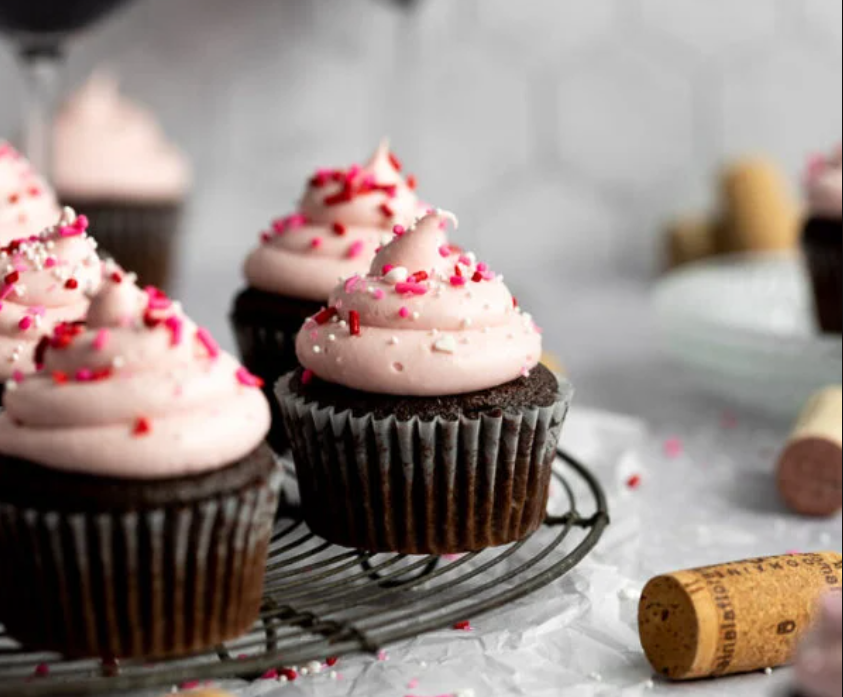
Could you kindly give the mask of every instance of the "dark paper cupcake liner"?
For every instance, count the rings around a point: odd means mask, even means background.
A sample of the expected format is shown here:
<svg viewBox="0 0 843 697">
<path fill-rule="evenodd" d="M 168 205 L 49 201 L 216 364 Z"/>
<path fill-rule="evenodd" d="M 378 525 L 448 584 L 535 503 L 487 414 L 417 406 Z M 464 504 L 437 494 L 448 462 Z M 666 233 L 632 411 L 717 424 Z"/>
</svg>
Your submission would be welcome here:
<svg viewBox="0 0 843 697">
<path fill-rule="evenodd" d="M 282 475 L 266 447 L 255 453 L 259 473 L 241 486 L 193 501 L 115 511 L 70 512 L 8 502 L 0 503 L 0 618 L 9 633 L 28 647 L 55 651 L 73 656 L 165 658 L 204 650 L 246 633 L 259 616 L 265 568 Z"/>
<path fill-rule="evenodd" d="M 294 301 L 249 289 L 238 296 L 231 320 L 242 363 L 255 375 L 259 376 L 264 382 L 264 391 L 272 408 L 272 428 L 268 438 L 269 445 L 278 453 L 282 454 L 289 450 L 289 443 L 278 403 L 274 396 L 273 386 L 281 376 L 298 367 L 295 344 L 297 335 L 306 318 L 318 312 L 320 305 L 306 301 Z"/>
<path fill-rule="evenodd" d="M 140 285 L 152 285 L 167 291 L 172 291 L 173 275 L 177 259 L 179 234 L 181 227 L 182 205 L 177 203 L 167 204 L 147 204 L 92 202 L 81 200 L 67 200 L 66 204 L 88 217 L 92 236 L 98 241 L 102 254 L 113 257 L 125 270 L 137 273 Z"/>
<path fill-rule="evenodd" d="M 815 218 L 808 221 L 803 240 L 803 244 L 813 286 L 817 318 L 821 329 L 827 333 L 843 333 L 843 223 L 839 220 L 830 220 Z"/>
<path fill-rule="evenodd" d="M 440 555 L 481 550 L 521 540 L 538 530 L 545 518 L 556 447 L 574 391 L 566 381 L 560 384 L 556 402 L 551 407 L 488 411 L 478 418 L 398 421 L 395 417 L 377 419 L 310 403 L 290 389 L 291 375 L 279 381 L 276 391 L 292 443 L 305 518 L 314 532 L 335 544 L 366 551 Z"/>
</svg>

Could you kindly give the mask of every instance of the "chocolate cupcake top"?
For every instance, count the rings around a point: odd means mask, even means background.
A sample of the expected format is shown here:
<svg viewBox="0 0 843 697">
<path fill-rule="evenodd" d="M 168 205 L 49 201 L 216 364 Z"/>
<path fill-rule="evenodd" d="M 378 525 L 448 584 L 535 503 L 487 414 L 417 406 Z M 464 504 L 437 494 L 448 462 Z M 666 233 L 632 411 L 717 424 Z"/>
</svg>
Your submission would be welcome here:
<svg viewBox="0 0 843 697">
<path fill-rule="evenodd" d="M 447 243 L 446 231 L 448 223 L 458 224 L 453 214 L 437 211 L 426 216 L 406 232 L 399 230 L 392 241 L 378 252 L 368 276 L 354 275 L 334 290 L 328 308 L 307 321 L 297 340 L 298 359 L 312 377 L 365 392 L 407 396 L 441 396 L 462 394 L 493 388 L 530 374 L 541 358 L 541 334 L 530 315 L 521 310 L 502 280 L 483 263 Z"/>
<path fill-rule="evenodd" d="M 103 202 L 161 203 L 178 202 L 187 194 L 191 184 L 190 166 L 184 154 L 168 141 L 156 119 L 145 109 L 121 96 L 116 79 L 104 73 L 98 73 L 65 103 L 56 119 L 54 150 L 54 176 L 56 187 L 62 197 L 77 200 Z"/>
<path fill-rule="evenodd" d="M 820 154 L 812 157 L 809 163 L 806 176 L 806 189 L 811 216 L 816 218 L 831 219 L 835 220 L 843 217 L 843 149 L 839 146 L 828 156 Z"/>
<path fill-rule="evenodd" d="M 153 288 L 142 291 L 119 272 L 112 273 L 91 303 L 86 323 L 62 324 L 37 347 L 35 359 L 40 372 L 8 384 L 5 399 L 6 412 L 0 415 L 0 453 L 59 470 L 135 480 L 175 478 L 222 469 L 253 452 L 266 437 L 270 422 L 269 407 L 258 380 L 220 349 L 207 331 L 192 324 L 178 305 Z"/>
<path fill-rule="evenodd" d="M 843 660 L 840 653 L 843 648 L 843 601 L 837 593 L 824 599 L 819 621 L 817 626 L 804 642 L 797 656 L 796 669 L 801 694 L 805 697 L 841 697 L 841 679 L 843 679 Z"/>
<path fill-rule="evenodd" d="M 60 323 L 83 319 L 89 304 L 89 295 L 99 287 L 103 274 L 102 263 L 97 254 L 95 240 L 87 234 L 88 221 L 84 216 L 77 216 L 72 209 L 65 209 L 57 224 L 36 235 L 16 240 L 0 247 L 0 380 L 17 379 L 34 370 L 33 352 L 41 336 Z"/>
<path fill-rule="evenodd" d="M 9 144 L 0 139 L 0 247 L 6 246 L 13 241 L 35 235 L 58 220 L 60 211 L 54 192 L 34 170 L 30 163 Z"/>
<path fill-rule="evenodd" d="M 402 166 L 385 140 L 366 166 L 355 165 L 347 169 L 320 170 L 311 178 L 297 213 L 274 221 L 270 229 L 261 235 L 262 244 L 247 258 L 244 273 L 250 286 L 262 291 L 305 300 L 326 301 L 339 279 L 357 273 L 365 273 L 385 235 L 391 238 L 394 227 L 410 225 L 425 209 L 415 194 L 416 183 L 412 176 L 405 178 L 402 174 Z"/>
</svg>

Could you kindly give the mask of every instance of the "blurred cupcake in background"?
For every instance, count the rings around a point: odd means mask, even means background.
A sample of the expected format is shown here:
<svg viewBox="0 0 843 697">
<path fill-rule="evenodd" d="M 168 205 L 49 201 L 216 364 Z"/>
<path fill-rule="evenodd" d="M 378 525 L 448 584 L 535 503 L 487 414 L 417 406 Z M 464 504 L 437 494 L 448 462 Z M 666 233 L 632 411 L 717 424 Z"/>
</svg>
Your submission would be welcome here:
<svg viewBox="0 0 843 697">
<path fill-rule="evenodd" d="M 272 222 L 270 228 L 261 234 L 261 244 L 247 258 L 245 268 L 247 287 L 235 299 L 232 320 L 244 364 L 264 381 L 271 399 L 273 386 L 279 377 L 296 367 L 295 338 L 305 319 L 319 312 L 326 304 L 339 280 L 366 273 L 378 249 L 392 239 L 394 230 L 402 230 L 412 224 L 428 208 L 417 198 L 415 177 L 402 175 L 402 166 L 385 140 L 365 166 L 353 165 L 346 169 L 323 169 L 311 176 L 297 212 Z M 285 450 L 288 443 L 276 408 L 270 442 L 279 451 Z"/>
<path fill-rule="evenodd" d="M 817 316 L 822 332 L 843 334 L 843 150 L 839 147 L 830 155 L 817 155 L 811 159 L 806 176 L 806 190 L 808 201 L 808 215 L 805 225 L 803 241 L 813 285 Z"/>
<path fill-rule="evenodd" d="M 840 681 L 843 677 L 843 609 L 843 601 L 838 593 L 827 597 L 823 600 L 819 620 L 816 626 L 804 641 L 796 658 L 796 670 L 799 687 L 798 697 L 843 697 L 843 686 Z"/>
<path fill-rule="evenodd" d="M 192 183 L 191 170 L 185 155 L 169 142 L 152 114 L 142 107 L 129 101 L 120 93 L 117 81 L 113 76 L 101 72 L 96 74 L 64 104 L 56 119 L 54 154 L 54 178 L 59 197 L 64 204 L 85 212 L 103 248 L 123 266 L 136 272 L 142 283 L 166 288 L 171 284 L 182 209 Z"/>
<path fill-rule="evenodd" d="M 40 233 L 49 226 L 54 225 L 59 218 L 60 209 L 54 192 L 33 168 L 30 163 L 7 142 L 0 140 L 0 246 L 5 246 L 16 240 L 21 240 Z M 0 262 L 8 261 L 0 256 Z"/>
</svg>

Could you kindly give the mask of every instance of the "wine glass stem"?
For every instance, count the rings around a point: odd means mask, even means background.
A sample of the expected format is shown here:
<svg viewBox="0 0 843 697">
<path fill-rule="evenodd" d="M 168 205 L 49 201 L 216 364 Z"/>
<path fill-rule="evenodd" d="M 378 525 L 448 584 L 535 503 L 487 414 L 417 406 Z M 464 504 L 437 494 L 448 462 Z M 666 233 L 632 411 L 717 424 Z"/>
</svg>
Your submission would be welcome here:
<svg viewBox="0 0 843 697">
<path fill-rule="evenodd" d="M 52 141 L 52 119 L 57 79 L 60 63 L 60 54 L 56 51 L 24 51 L 19 55 L 25 81 L 27 93 L 25 101 L 24 126 L 24 147 L 27 157 L 36 169 L 49 180 L 51 175 L 52 155 L 51 147 Z"/>
</svg>

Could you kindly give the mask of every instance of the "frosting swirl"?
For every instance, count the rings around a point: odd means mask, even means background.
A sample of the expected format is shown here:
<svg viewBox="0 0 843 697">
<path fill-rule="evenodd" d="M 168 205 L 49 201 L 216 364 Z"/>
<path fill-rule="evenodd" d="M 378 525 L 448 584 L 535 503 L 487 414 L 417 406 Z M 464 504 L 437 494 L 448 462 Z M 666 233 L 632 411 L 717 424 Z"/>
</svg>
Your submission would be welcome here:
<svg viewBox="0 0 843 697">
<path fill-rule="evenodd" d="M 187 192 L 191 183 L 190 168 L 183 154 L 169 143 L 152 114 L 120 95 L 117 81 L 104 73 L 98 73 L 65 103 L 56 119 L 54 150 L 54 175 L 56 187 L 62 197 L 85 200 L 152 201 L 179 201 Z"/>
<path fill-rule="evenodd" d="M 424 209 L 415 193 L 415 178 L 402 176 L 402 165 L 390 151 L 388 142 L 384 141 L 367 165 L 361 167 L 355 165 L 346 170 L 320 170 L 311 179 L 296 214 L 274 221 L 270 230 L 261 234 L 262 244 L 250 254 L 245 265 L 245 275 L 250 286 L 263 291 L 306 300 L 325 301 L 340 278 L 345 278 L 356 273 L 365 273 L 376 251 L 383 243 L 385 234 L 390 240 L 394 227 L 410 225 Z"/>
<path fill-rule="evenodd" d="M 429 214 L 404 234 L 400 234 L 377 254 L 368 276 L 353 276 L 333 291 L 328 308 L 306 322 L 296 341 L 300 364 L 323 380 L 366 392 L 406 396 L 447 396 L 489 389 L 526 375 L 538 364 L 541 354 L 541 334 L 529 314 L 522 312 L 502 280 L 470 254 L 466 254 L 448 244 L 446 230 L 448 221 L 457 222 L 453 215 L 440 211 Z"/>
<path fill-rule="evenodd" d="M 843 690 L 841 683 L 843 676 L 843 659 L 840 654 L 843 649 L 843 601 L 838 593 L 824 599 L 819 622 L 817 626 L 804 642 L 797 657 L 796 669 L 801 693 L 808 697 L 841 697 Z"/>
<path fill-rule="evenodd" d="M 806 176 L 806 190 L 811 214 L 815 217 L 837 219 L 843 217 L 843 149 L 839 144 L 830 156 L 820 155 L 813 156 L 809 163 Z"/>
<path fill-rule="evenodd" d="M 96 252 L 96 243 L 87 233 L 87 219 L 83 216 L 78 216 L 70 209 L 66 209 L 56 225 L 48 228 L 39 235 L 13 241 L 0 249 L 0 381 L 35 370 L 32 358 L 33 351 L 42 333 L 51 331 L 58 323 L 78 320 L 84 317 L 89 303 L 88 295 L 97 289 L 102 279 L 102 264 Z"/>
<path fill-rule="evenodd" d="M 90 305 L 87 322 L 59 325 L 51 337 L 43 339 L 36 352 L 41 372 L 11 385 L 5 397 L 6 413 L 0 415 L 0 449 L 6 454 L 62 470 L 131 479 L 164 479 L 220 469 L 250 454 L 264 440 L 270 424 L 269 408 L 258 379 L 250 375 L 233 357 L 221 351 L 208 332 L 195 326 L 175 303 L 155 289 L 141 290 L 117 273 L 108 278 Z"/>
<path fill-rule="evenodd" d="M 60 211 L 55 195 L 45 182 L 33 169 L 29 162 L 9 144 L 0 139 L 0 248 L 15 240 L 36 234 L 59 219 Z"/>
</svg>

